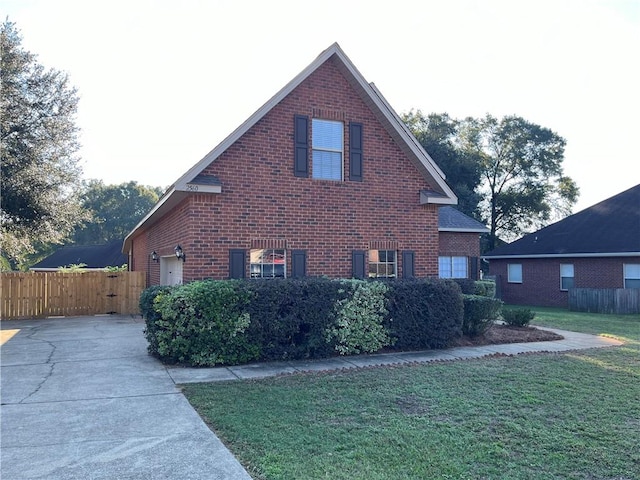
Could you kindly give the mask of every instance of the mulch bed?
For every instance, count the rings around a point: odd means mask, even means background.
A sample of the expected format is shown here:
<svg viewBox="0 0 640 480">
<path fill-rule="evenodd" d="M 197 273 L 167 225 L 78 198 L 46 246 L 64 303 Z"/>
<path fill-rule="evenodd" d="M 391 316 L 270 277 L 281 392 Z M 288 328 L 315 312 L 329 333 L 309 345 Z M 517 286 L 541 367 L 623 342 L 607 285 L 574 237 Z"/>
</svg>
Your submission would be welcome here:
<svg viewBox="0 0 640 480">
<path fill-rule="evenodd" d="M 565 338 L 553 332 L 533 327 L 517 327 L 495 324 L 484 334 L 473 338 L 464 336 L 454 342 L 453 346 L 472 346 L 513 343 L 534 342 L 560 340 Z"/>
</svg>

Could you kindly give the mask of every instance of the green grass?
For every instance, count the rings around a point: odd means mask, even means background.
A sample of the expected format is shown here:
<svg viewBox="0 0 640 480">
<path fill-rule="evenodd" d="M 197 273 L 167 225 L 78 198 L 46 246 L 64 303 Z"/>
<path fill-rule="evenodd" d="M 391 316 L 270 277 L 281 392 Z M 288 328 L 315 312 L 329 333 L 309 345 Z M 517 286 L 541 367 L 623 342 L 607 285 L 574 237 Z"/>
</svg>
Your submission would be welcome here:
<svg viewBox="0 0 640 480">
<path fill-rule="evenodd" d="M 640 318 L 636 316 L 606 316 L 536 308 L 535 324 L 586 332 L 612 335 L 625 339 L 625 346 L 556 354 L 531 355 L 338 372 L 286 376 L 261 380 L 189 385 L 183 388 L 187 398 L 256 479 L 640 479 Z"/>
</svg>

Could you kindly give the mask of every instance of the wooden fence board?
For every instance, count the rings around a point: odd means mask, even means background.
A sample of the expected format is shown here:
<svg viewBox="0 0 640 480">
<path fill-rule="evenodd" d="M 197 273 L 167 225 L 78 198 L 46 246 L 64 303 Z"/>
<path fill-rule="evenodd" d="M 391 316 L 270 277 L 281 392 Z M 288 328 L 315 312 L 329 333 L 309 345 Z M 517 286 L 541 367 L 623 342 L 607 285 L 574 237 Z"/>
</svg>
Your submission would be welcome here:
<svg viewBox="0 0 640 480">
<path fill-rule="evenodd" d="M 640 289 L 598 289 L 576 288 L 574 289 L 569 289 L 568 302 L 569 300 L 569 310 L 573 311 L 612 314 L 635 314 L 640 313 Z"/>
<path fill-rule="evenodd" d="M 52 316 L 72 316 L 114 313 L 123 314 L 139 314 L 139 296 L 146 287 L 146 276 L 144 272 L 112 272 L 91 271 L 80 273 L 38 272 L 12 272 L 0 274 L 0 319 L 37 318 Z"/>
</svg>

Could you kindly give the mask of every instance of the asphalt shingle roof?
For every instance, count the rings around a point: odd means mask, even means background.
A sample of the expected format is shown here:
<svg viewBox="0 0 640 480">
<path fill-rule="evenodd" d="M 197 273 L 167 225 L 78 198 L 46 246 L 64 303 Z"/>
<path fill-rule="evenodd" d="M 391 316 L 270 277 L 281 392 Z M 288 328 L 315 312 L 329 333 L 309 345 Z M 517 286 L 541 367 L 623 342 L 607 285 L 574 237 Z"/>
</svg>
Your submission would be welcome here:
<svg viewBox="0 0 640 480">
<path fill-rule="evenodd" d="M 480 222 L 450 206 L 443 206 L 438 208 L 438 215 L 439 231 L 449 231 L 472 232 L 485 233 L 490 232 L 488 228 Z"/>
<path fill-rule="evenodd" d="M 509 244 L 497 248 L 482 257 L 486 258 L 508 256 L 530 256 L 598 254 L 621 254 L 628 253 L 636 255 L 640 254 L 640 184 L 623 192 L 539 230 Z"/>
<path fill-rule="evenodd" d="M 78 245 L 66 246 L 61 248 L 31 267 L 31 269 L 55 269 L 71 265 L 86 264 L 86 268 L 103 268 L 109 266 L 120 266 L 128 262 L 127 256 L 121 252 L 123 240 L 117 240 L 107 244 L 99 245 Z"/>
</svg>

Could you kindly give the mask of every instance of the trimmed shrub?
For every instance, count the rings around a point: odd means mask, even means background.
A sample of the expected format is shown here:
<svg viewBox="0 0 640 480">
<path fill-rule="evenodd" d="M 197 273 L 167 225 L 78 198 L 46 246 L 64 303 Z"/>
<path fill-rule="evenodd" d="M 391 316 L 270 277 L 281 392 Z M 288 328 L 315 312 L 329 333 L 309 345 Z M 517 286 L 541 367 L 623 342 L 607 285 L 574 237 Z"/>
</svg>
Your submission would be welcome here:
<svg viewBox="0 0 640 480">
<path fill-rule="evenodd" d="M 273 360 L 323 358 L 334 354 L 335 342 L 327 342 L 326 331 L 336 320 L 336 305 L 339 300 L 346 298 L 347 293 L 341 287 L 340 283 L 326 278 L 305 278 L 303 279 L 257 279 L 244 282 L 245 286 L 251 294 L 251 303 L 246 307 L 251 317 L 259 326 L 259 336 L 256 340 L 262 345 L 262 360 Z"/>
<path fill-rule="evenodd" d="M 464 334 L 472 337 L 480 335 L 486 332 L 498 317 L 503 302 L 497 299 L 476 295 L 463 294 L 462 297 L 464 305 L 464 317 L 462 329 Z"/>
<path fill-rule="evenodd" d="M 342 280 L 340 284 L 347 294 L 346 298 L 338 300 L 336 304 L 337 313 L 335 323 L 327 329 L 326 338 L 331 343 L 335 343 L 335 350 L 343 355 L 375 352 L 392 343 L 388 333 L 383 324 L 387 311 L 385 307 L 387 287 L 383 282 L 369 282 L 362 280 Z"/>
<path fill-rule="evenodd" d="M 178 287 L 165 294 L 158 295 L 155 300 L 155 309 L 162 317 L 156 321 L 157 355 L 168 363 L 184 363 L 195 366 L 211 366 L 219 364 L 237 364 L 260 358 L 260 345 L 251 341 L 247 331 L 251 323 L 250 315 L 245 311 L 251 297 L 238 281 L 217 281 L 207 280 L 194 282 Z"/>
<path fill-rule="evenodd" d="M 476 290 L 476 281 L 472 279 L 466 278 L 449 279 L 459 285 L 460 289 L 463 294 L 474 294 Z"/>
<path fill-rule="evenodd" d="M 502 318 L 507 325 L 521 327 L 528 326 L 535 316 L 535 312 L 534 312 L 527 308 L 519 308 L 515 309 L 506 309 L 502 310 L 501 314 Z"/>
<path fill-rule="evenodd" d="M 489 280 L 479 280 L 475 281 L 473 294 L 477 295 L 484 296 L 491 298 L 494 298 L 496 293 L 496 282 Z"/>
<path fill-rule="evenodd" d="M 169 292 L 175 287 L 167 286 L 153 286 L 144 290 L 141 294 L 139 302 L 140 311 L 145 321 L 144 335 L 148 342 L 148 352 L 154 355 L 158 354 L 158 341 L 157 337 L 158 327 L 157 321 L 161 319 L 161 314 L 155 310 L 155 298 Z"/>
<path fill-rule="evenodd" d="M 430 280 L 396 280 L 387 284 L 387 302 L 388 316 L 386 322 L 386 326 L 394 343 L 395 348 L 399 350 L 408 350 L 438 348 L 444 348 L 454 339 L 461 335 L 463 315 L 463 306 L 458 283 L 448 280 L 432 279 Z"/>
</svg>

